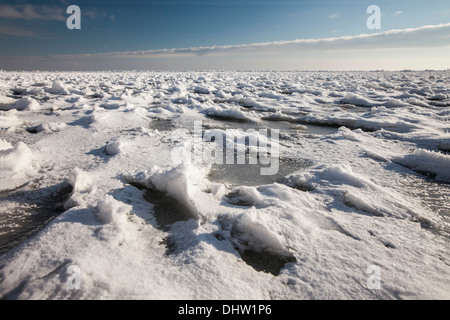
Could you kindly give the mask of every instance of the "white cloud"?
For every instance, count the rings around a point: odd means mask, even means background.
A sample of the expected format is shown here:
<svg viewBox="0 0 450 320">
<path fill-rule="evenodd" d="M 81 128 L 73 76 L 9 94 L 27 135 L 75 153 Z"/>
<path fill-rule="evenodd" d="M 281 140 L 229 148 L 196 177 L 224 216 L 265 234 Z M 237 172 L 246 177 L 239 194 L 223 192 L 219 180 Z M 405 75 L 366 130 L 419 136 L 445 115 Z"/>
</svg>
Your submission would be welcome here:
<svg viewBox="0 0 450 320">
<path fill-rule="evenodd" d="M 67 19 L 64 15 L 64 11 L 62 7 L 56 7 L 44 5 L 36 5 L 28 4 L 16 5 L 0 4 L 0 18 L 12 19 L 29 20 L 55 20 L 62 21 Z"/>
<path fill-rule="evenodd" d="M 398 48 L 431 47 L 444 47 L 450 45 L 450 23 L 445 24 L 432 25 L 414 28 L 391 30 L 377 33 L 363 34 L 351 36 L 347 36 L 313 39 L 300 39 L 289 41 L 269 42 L 238 45 L 180 48 L 136 51 L 103 53 L 99 55 L 114 56 L 166 56 L 207 55 L 220 55 L 237 53 L 241 54 L 250 53 L 275 52 L 336 51 L 389 49 Z"/>
<path fill-rule="evenodd" d="M 396 15 L 402 14 L 404 12 L 402 11 L 398 10 L 400 11 L 396 11 L 395 14 Z"/>
<path fill-rule="evenodd" d="M 448 56 L 450 49 L 450 23 L 406 29 L 393 30 L 376 33 L 315 39 L 306 39 L 238 45 L 180 48 L 91 54 L 67 55 L 56 55 L 44 57 L 0 57 L 0 69 L 17 69 L 74 70 L 115 70 L 128 69 L 153 70 L 232 69 L 236 70 L 249 69 L 274 69 L 291 70 L 296 68 L 310 70 L 348 70 L 354 68 L 363 69 L 422 68 L 438 68 L 445 69 L 450 67 Z"/>
<path fill-rule="evenodd" d="M 330 14 L 329 17 L 329 18 L 333 19 L 334 18 L 338 18 L 339 17 L 339 13 L 332 13 L 334 14 Z"/>
</svg>

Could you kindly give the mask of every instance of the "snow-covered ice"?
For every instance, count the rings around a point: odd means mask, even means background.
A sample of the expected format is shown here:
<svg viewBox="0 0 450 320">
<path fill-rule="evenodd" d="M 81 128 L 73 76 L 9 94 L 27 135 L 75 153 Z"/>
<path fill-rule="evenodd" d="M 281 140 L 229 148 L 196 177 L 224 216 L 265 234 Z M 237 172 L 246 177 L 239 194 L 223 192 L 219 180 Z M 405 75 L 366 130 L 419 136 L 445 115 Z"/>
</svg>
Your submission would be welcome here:
<svg viewBox="0 0 450 320">
<path fill-rule="evenodd" d="M 450 72 L 70 72 L 1 72 L 0 79 L 0 297 L 8 299 L 450 299 Z M 173 134 L 179 129 L 191 135 L 200 120 L 203 126 L 203 135 L 197 142 L 208 152 L 222 145 L 212 138 L 222 136 L 227 145 L 232 144 L 231 133 L 247 148 L 245 137 L 271 144 L 262 138 L 259 129 L 279 130 L 279 173 L 272 176 L 260 176 L 261 164 L 211 164 L 192 161 L 172 161 L 173 150 L 180 147 L 195 150 L 200 146 L 175 139 Z M 379 269 L 380 287 L 374 288 L 368 284 L 374 267 Z"/>
</svg>

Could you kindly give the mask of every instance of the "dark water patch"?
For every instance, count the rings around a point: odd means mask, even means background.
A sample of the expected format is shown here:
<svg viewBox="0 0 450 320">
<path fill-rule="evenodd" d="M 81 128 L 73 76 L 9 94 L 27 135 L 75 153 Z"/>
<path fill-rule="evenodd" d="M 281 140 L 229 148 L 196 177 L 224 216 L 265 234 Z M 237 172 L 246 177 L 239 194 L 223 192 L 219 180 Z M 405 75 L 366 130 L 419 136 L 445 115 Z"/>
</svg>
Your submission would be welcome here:
<svg viewBox="0 0 450 320">
<path fill-rule="evenodd" d="M 324 123 L 319 123 L 300 121 L 298 119 L 284 120 L 286 119 L 281 120 L 277 119 L 265 118 L 264 121 L 267 127 L 273 127 L 280 130 L 280 132 L 301 132 L 310 134 L 321 135 L 326 135 L 333 134 L 337 132 L 340 125 Z"/>
<path fill-rule="evenodd" d="M 337 133 L 340 126 L 319 124 L 321 125 L 313 124 L 304 124 L 307 128 L 307 133 L 317 135 L 323 136 L 324 135 L 329 135 Z"/>
<path fill-rule="evenodd" d="M 114 103 L 103 103 L 105 104 L 101 104 L 100 107 L 107 110 L 116 110 L 120 108 L 121 106 L 120 104 Z"/>
<path fill-rule="evenodd" d="M 281 183 L 285 184 L 285 185 L 294 189 L 299 190 L 303 192 L 310 192 L 314 190 L 315 189 L 313 185 L 307 182 L 304 182 L 296 180 L 294 177 L 286 177 L 281 180 Z"/>
<path fill-rule="evenodd" d="M 165 254 L 167 255 L 171 255 L 175 254 L 178 248 L 177 244 L 176 243 L 172 238 L 170 235 L 168 235 L 159 242 L 159 245 L 165 246 L 166 250 Z"/>
<path fill-rule="evenodd" d="M 0 254 L 5 253 L 16 246 L 35 235 L 51 222 L 52 220 L 65 211 L 64 206 L 65 202 L 69 199 L 72 191 L 72 186 L 67 183 L 61 183 L 57 185 L 37 190 L 22 190 L 0 194 L 0 203 L 2 208 L 10 208 L 10 203 L 17 203 L 13 209 L 0 209 Z"/>
<path fill-rule="evenodd" d="M 223 121 L 239 123 L 251 123 L 254 122 L 249 119 L 243 118 L 238 118 L 230 116 L 225 115 L 213 114 L 206 114 L 207 117 L 212 119 L 215 120 L 223 122 Z"/>
<path fill-rule="evenodd" d="M 187 249 L 191 246 L 195 245 L 195 236 L 191 235 L 187 237 L 192 241 L 187 244 L 185 234 L 180 235 L 184 240 L 180 242 L 177 237 L 186 230 L 173 230 L 175 222 L 184 222 L 189 224 L 188 220 L 195 221 L 196 216 L 191 209 L 176 199 L 167 194 L 166 192 L 160 191 L 153 187 L 149 187 L 140 183 L 128 181 L 128 183 L 133 186 L 144 192 L 143 198 L 153 206 L 151 214 L 154 216 L 158 229 L 164 231 L 167 235 L 158 243 L 166 248 L 165 255 L 172 255 L 178 253 Z M 195 223 L 191 226 L 194 227 Z"/>
<path fill-rule="evenodd" d="M 11 90 L 13 94 L 13 95 L 17 96 L 21 96 L 21 95 L 25 94 L 26 90 L 27 89 L 17 88 L 13 88 L 15 89 L 11 89 Z"/>
<path fill-rule="evenodd" d="M 374 132 L 380 129 L 378 129 L 367 127 L 363 125 L 357 125 L 354 120 L 340 120 L 334 121 L 330 120 L 326 121 L 313 120 L 302 118 L 297 119 L 297 123 L 301 124 L 306 126 L 312 130 L 317 130 L 319 134 L 329 134 L 336 133 L 340 127 L 345 127 L 352 130 L 360 129 L 364 132 Z M 323 133 L 319 132 L 323 130 Z"/>
<path fill-rule="evenodd" d="M 251 237 L 243 227 L 238 227 L 236 220 L 227 216 L 223 216 L 218 219 L 220 230 L 215 233 L 216 238 L 221 241 L 229 241 L 233 247 L 239 254 L 243 261 L 257 271 L 269 273 L 275 276 L 278 276 L 287 263 L 292 263 L 297 261 L 293 255 L 287 252 L 283 252 L 283 253 L 268 249 L 263 246 L 257 248 L 250 246 Z"/>
<path fill-rule="evenodd" d="M 269 273 L 275 276 L 278 276 L 287 263 L 291 263 L 296 262 L 295 257 L 291 256 L 284 256 L 265 250 L 259 251 L 247 249 L 240 252 L 241 257 L 248 265 L 252 267 L 257 271 L 262 272 Z"/>
<path fill-rule="evenodd" d="M 237 190 L 233 190 L 227 194 L 225 195 L 224 200 L 228 203 L 237 206 L 245 207 L 249 207 L 253 206 L 253 201 L 248 200 L 241 197 L 239 189 Z"/>
<path fill-rule="evenodd" d="M 85 95 L 85 98 L 90 99 L 100 99 L 104 97 L 104 94 L 102 93 L 95 93 L 91 94 Z"/>
<path fill-rule="evenodd" d="M 450 101 L 440 101 L 432 100 L 427 102 L 429 103 L 429 104 L 436 107 L 446 107 L 450 106 Z"/>
<path fill-rule="evenodd" d="M 367 107 L 364 107 L 356 105 L 344 103 L 340 103 L 342 104 L 331 105 L 334 107 L 336 107 L 336 106 L 347 111 L 354 111 L 363 112 L 367 112 Z"/>
<path fill-rule="evenodd" d="M 306 168 L 312 164 L 311 160 L 301 159 L 279 159 L 278 162 L 278 170 L 275 174 L 269 175 L 262 175 L 262 169 L 271 167 L 269 165 L 261 164 L 260 160 L 255 164 L 214 164 L 211 166 L 211 170 L 208 177 L 213 182 L 230 184 L 234 186 L 240 186 L 244 185 L 249 186 L 256 186 L 270 184 L 277 182 L 282 183 L 285 177 Z M 271 160 L 274 161 L 278 159 L 273 159 Z"/>
<path fill-rule="evenodd" d="M 240 129 L 246 131 L 250 129 L 258 130 L 263 129 L 275 129 L 279 130 L 279 134 L 283 135 L 291 133 L 304 133 L 318 135 L 327 135 L 336 133 L 342 125 L 333 123 L 326 123 L 306 121 L 299 120 L 298 118 L 289 119 L 285 118 L 276 118 L 264 117 L 259 121 L 257 122 L 246 119 L 239 119 L 223 116 L 207 115 L 207 118 L 215 121 L 207 124 L 203 126 L 207 128 L 224 129 Z"/>
<path fill-rule="evenodd" d="M 14 193 L 15 192 L 16 192 L 23 189 L 28 185 L 29 185 L 30 181 L 29 181 L 13 189 L 9 189 L 1 190 L 0 193 L 0 199 L 1 199 Z"/>
<path fill-rule="evenodd" d="M 155 129 L 159 131 L 171 131 L 175 129 L 176 129 L 176 127 L 173 121 L 168 119 L 155 119 L 151 121 L 150 126 L 151 129 Z"/>
<path fill-rule="evenodd" d="M 228 122 L 220 122 L 227 129 L 232 129 L 241 130 L 242 134 L 238 140 L 233 132 L 227 138 L 228 132 L 222 127 L 220 128 L 221 132 L 217 135 L 208 133 L 203 136 L 203 141 L 217 144 L 211 156 L 211 169 L 209 175 L 209 180 L 220 183 L 227 183 L 238 186 L 243 185 L 254 186 L 279 182 L 286 176 L 309 166 L 313 163 L 306 159 L 296 159 L 281 157 L 271 153 L 276 153 L 280 146 L 275 145 L 281 140 L 291 139 L 292 137 L 283 133 L 280 138 L 280 132 L 275 132 L 273 126 L 260 132 L 260 135 L 255 135 L 257 129 L 264 129 L 258 126 L 262 124 L 254 125 L 245 124 L 237 126 Z M 214 127 L 215 123 L 206 125 L 207 128 Z M 215 141 L 216 138 L 222 139 L 222 141 Z M 290 132 L 297 132 L 295 129 Z"/>
<path fill-rule="evenodd" d="M 446 154 L 450 154 L 450 143 L 446 144 L 439 144 L 437 145 L 437 149 L 445 153 Z"/>
<path fill-rule="evenodd" d="M 25 130 L 28 132 L 32 134 L 36 134 L 42 131 L 42 130 L 39 129 L 39 126 L 31 126 L 33 127 L 29 127 Z"/>
<path fill-rule="evenodd" d="M 134 182 L 129 182 L 129 184 L 135 187 L 144 192 L 144 199 L 153 205 L 153 212 L 157 223 L 161 230 L 165 231 L 169 231 L 172 224 L 179 221 L 186 221 L 195 218 L 195 214 L 186 206 L 177 200 L 166 193 L 158 190 L 154 188 L 150 188 L 142 184 Z"/>
</svg>

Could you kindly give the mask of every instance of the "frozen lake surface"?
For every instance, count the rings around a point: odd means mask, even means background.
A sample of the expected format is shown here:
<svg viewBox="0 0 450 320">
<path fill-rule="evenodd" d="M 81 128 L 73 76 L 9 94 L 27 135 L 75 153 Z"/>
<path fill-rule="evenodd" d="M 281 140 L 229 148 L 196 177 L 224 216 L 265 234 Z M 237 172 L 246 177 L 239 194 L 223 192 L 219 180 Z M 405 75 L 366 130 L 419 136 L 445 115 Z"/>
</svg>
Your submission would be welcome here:
<svg viewBox="0 0 450 320">
<path fill-rule="evenodd" d="M 0 298 L 11 299 L 450 299 L 450 72 L 29 72 L 0 72 Z M 205 154 L 212 156 L 234 143 L 233 163 L 213 163 L 206 161 Z M 255 149 L 251 142 L 266 143 L 271 164 L 263 163 L 260 152 L 254 165 L 249 160 Z M 260 170 L 274 164 L 276 158 L 278 167 L 273 175 L 262 175 Z M 379 287 L 371 286 L 374 268 L 379 271 Z M 238 150 L 245 150 L 245 164 L 237 164 Z M 186 152 L 182 161 L 174 160 L 174 150 Z M 194 134 L 199 123 L 202 127 L 199 140 Z M 200 153 L 202 161 L 189 161 Z"/>
</svg>

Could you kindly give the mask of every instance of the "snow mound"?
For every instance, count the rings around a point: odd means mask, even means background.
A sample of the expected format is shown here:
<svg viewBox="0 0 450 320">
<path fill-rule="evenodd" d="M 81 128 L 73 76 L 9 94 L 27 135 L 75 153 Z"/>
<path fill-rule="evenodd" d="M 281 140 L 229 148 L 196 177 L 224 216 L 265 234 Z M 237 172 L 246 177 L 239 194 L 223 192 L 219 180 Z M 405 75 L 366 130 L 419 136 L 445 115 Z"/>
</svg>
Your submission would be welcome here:
<svg viewBox="0 0 450 320">
<path fill-rule="evenodd" d="M 208 94 L 212 91 L 214 91 L 214 89 L 209 88 L 201 86 L 198 86 L 194 88 L 194 92 L 200 94 Z"/>
<path fill-rule="evenodd" d="M 447 99 L 447 95 L 443 94 L 437 94 L 430 96 L 426 99 L 433 100 L 445 100 Z"/>
<path fill-rule="evenodd" d="M 410 93 L 419 95 L 424 96 L 430 95 L 434 95 L 434 91 L 429 87 L 431 86 L 426 86 L 420 89 L 418 88 L 411 89 L 410 92 Z"/>
<path fill-rule="evenodd" d="M 324 169 L 320 168 L 314 170 L 310 173 L 303 173 L 296 179 L 302 181 L 303 184 L 315 185 L 315 192 L 324 193 L 341 200 L 342 204 L 349 208 L 355 209 L 364 214 L 377 217 L 390 217 L 400 219 L 407 219 L 411 221 L 420 221 L 429 223 L 438 222 L 428 211 L 418 210 L 413 201 L 406 199 L 404 195 L 398 192 L 393 188 L 381 185 L 363 174 L 355 172 L 350 165 L 333 165 Z"/>
<path fill-rule="evenodd" d="M 110 156 L 114 156 L 119 154 L 122 152 L 124 145 L 123 141 L 117 140 L 116 141 L 112 141 L 107 144 L 105 148 L 105 153 Z"/>
<path fill-rule="evenodd" d="M 340 103 L 346 104 L 350 104 L 358 106 L 371 107 L 379 105 L 379 103 L 352 93 L 348 93 L 345 97 L 340 100 Z"/>
<path fill-rule="evenodd" d="M 10 104 L 15 102 L 15 99 L 9 97 L 3 96 L 0 95 L 0 105 L 3 104 Z"/>
<path fill-rule="evenodd" d="M 92 180 L 85 172 L 78 168 L 76 168 L 70 173 L 69 177 L 69 181 L 73 188 L 74 193 L 75 192 L 84 192 L 91 191 L 92 187 Z"/>
<path fill-rule="evenodd" d="M 442 140 L 438 142 L 437 147 L 439 149 L 443 151 L 450 152 L 450 139 L 442 139 Z"/>
<path fill-rule="evenodd" d="M 205 185 L 205 177 L 209 171 L 209 167 L 198 167 L 188 162 L 183 162 L 176 167 L 168 169 L 163 169 L 156 167 L 153 168 L 149 171 L 143 172 L 132 178 L 131 179 L 139 183 L 141 183 L 152 189 L 155 189 L 164 192 L 182 204 L 193 218 L 197 219 L 201 216 L 195 200 L 197 195 L 202 193 L 202 189 Z"/>
<path fill-rule="evenodd" d="M 0 140 L 0 151 L 2 150 L 6 150 L 14 148 L 13 147 L 8 141 L 1 139 Z"/>
<path fill-rule="evenodd" d="M 262 117 L 263 120 L 272 121 L 281 121 L 292 122 L 296 122 L 296 118 L 293 116 L 285 114 L 280 111 L 276 111 L 275 113 L 272 113 L 266 116 Z M 305 130 L 308 128 L 306 126 L 298 125 L 297 124 L 297 128 Z"/>
<path fill-rule="evenodd" d="M 232 119 L 240 121 L 251 122 L 258 122 L 259 118 L 254 111 L 250 112 L 247 112 L 241 111 L 239 107 L 234 106 L 230 108 L 226 108 L 225 106 L 220 106 L 222 107 L 213 107 L 206 110 L 206 114 L 209 116 L 221 118 L 226 119 Z"/>
<path fill-rule="evenodd" d="M 236 219 L 234 228 L 235 232 L 239 233 L 240 240 L 245 242 L 248 247 L 258 251 L 266 250 L 271 252 L 288 255 L 289 251 L 285 247 L 284 241 L 280 235 L 271 230 L 269 226 L 271 222 L 270 218 L 258 214 L 254 207 L 247 212 L 236 217 Z"/>
<path fill-rule="evenodd" d="M 18 118 L 16 110 L 11 110 L 9 111 L 0 111 L 0 130 L 9 131 L 14 131 L 16 127 L 17 127 L 21 124 L 21 120 Z"/>
<path fill-rule="evenodd" d="M 339 134 L 345 139 L 346 139 L 357 142 L 362 141 L 358 138 L 358 134 L 361 134 L 363 130 L 359 129 L 353 131 L 345 127 L 340 127 L 338 130 L 338 134 Z"/>
<path fill-rule="evenodd" d="M 384 103 L 383 102 L 383 106 L 387 107 L 388 108 L 394 108 L 407 107 L 408 105 L 408 104 L 396 99 L 391 99 Z"/>
<path fill-rule="evenodd" d="M 47 88 L 47 92 L 52 94 L 67 95 L 69 94 L 69 92 L 61 82 L 57 80 L 55 80 L 54 82 L 53 80 L 52 87 L 48 89 Z"/>
<path fill-rule="evenodd" d="M 93 180 L 92 176 L 82 170 L 78 168 L 74 168 L 69 174 L 68 181 L 72 187 L 72 194 L 70 198 L 64 205 L 64 209 L 69 209 L 76 206 L 83 207 L 88 206 L 89 198 L 96 190 L 96 187 Z"/>
<path fill-rule="evenodd" d="M 116 200 L 115 198 L 110 195 L 106 195 L 103 200 L 99 200 L 97 207 L 98 210 L 97 215 L 98 220 L 102 223 L 107 224 L 112 224 L 118 228 L 118 229 L 122 229 L 126 226 L 127 222 L 127 215 L 131 210 L 131 206 L 125 204 Z"/>
<path fill-rule="evenodd" d="M 39 104 L 35 99 L 28 97 L 24 97 L 22 98 L 13 104 L 8 108 L 12 109 L 21 110 L 26 110 L 31 111 L 39 109 Z"/>
<path fill-rule="evenodd" d="M 428 107 L 430 106 L 426 103 L 416 98 L 409 98 L 411 99 L 407 99 L 406 102 L 412 105 L 414 105 L 422 107 Z"/>
<path fill-rule="evenodd" d="M 45 132 L 59 132 L 68 126 L 64 123 L 43 123 L 36 126 L 28 128 L 27 130 L 30 132 L 34 133 Z"/>
<path fill-rule="evenodd" d="M 0 140 L 0 144 L 3 150 L 0 150 L 0 178 L 1 184 L 0 191 L 2 191 L 14 189 L 22 185 L 28 181 L 28 177 L 27 173 L 32 169 L 32 152 L 25 143 L 21 142 L 17 143 L 13 148 L 3 149 L 11 145 L 4 140 Z"/>
<path fill-rule="evenodd" d="M 450 156 L 438 152 L 430 151 L 422 149 L 418 149 L 411 154 L 398 158 L 394 159 L 394 161 L 402 165 L 417 171 L 429 173 L 435 175 L 437 180 L 450 181 Z"/>
<path fill-rule="evenodd" d="M 352 186 L 358 188 L 367 188 L 375 190 L 379 190 L 382 188 L 376 184 L 368 178 L 360 174 L 354 172 L 352 168 L 348 165 L 344 165 L 340 166 L 336 165 L 337 166 L 332 166 L 324 170 L 324 177 L 326 177 L 330 184 L 335 185 L 335 184 L 346 185 Z"/>
</svg>

